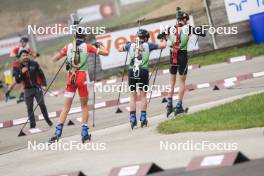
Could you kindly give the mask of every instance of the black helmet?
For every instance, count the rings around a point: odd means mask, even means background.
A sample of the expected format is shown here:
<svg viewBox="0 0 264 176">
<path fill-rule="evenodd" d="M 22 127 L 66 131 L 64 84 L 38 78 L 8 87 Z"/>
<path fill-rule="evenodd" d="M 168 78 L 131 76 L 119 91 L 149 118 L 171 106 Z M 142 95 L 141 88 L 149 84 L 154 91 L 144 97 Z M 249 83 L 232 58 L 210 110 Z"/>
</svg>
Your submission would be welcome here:
<svg viewBox="0 0 264 176">
<path fill-rule="evenodd" d="M 28 42 L 29 40 L 29 38 L 28 37 L 24 35 L 25 36 L 21 36 L 20 41 L 21 42 Z"/>
<path fill-rule="evenodd" d="M 184 19 L 186 19 L 188 22 L 189 18 L 189 15 L 185 12 L 180 10 L 182 9 L 179 7 L 177 7 L 176 10 L 176 18 L 179 22 L 180 21 Z"/>
<path fill-rule="evenodd" d="M 147 38 L 147 40 L 148 40 L 150 36 L 148 31 L 144 29 L 139 29 L 138 33 L 137 31 L 137 36 L 140 38 Z"/>
<path fill-rule="evenodd" d="M 78 38 L 82 38 L 86 36 L 87 33 L 84 27 L 77 27 L 76 37 Z"/>
</svg>

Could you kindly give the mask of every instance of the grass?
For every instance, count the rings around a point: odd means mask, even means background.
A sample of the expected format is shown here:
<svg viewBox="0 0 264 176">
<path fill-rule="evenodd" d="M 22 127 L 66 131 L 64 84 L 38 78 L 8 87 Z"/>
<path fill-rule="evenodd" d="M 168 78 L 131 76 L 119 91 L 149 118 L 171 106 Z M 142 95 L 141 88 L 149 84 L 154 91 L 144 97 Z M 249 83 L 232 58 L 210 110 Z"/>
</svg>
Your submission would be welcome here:
<svg viewBox="0 0 264 176">
<path fill-rule="evenodd" d="M 236 101 L 219 106 L 206 110 L 205 110 L 184 116 L 163 122 L 159 124 L 158 129 L 159 133 L 169 134 L 182 132 L 207 131 L 226 130 L 243 129 L 257 127 L 264 127 L 264 92 L 256 95 L 245 97 Z"/>
<path fill-rule="evenodd" d="M 208 54 L 205 55 L 195 56 L 190 59 L 190 64 L 194 64 L 207 65 L 220 63 L 224 62 L 229 58 L 237 56 L 246 55 L 251 55 L 252 57 L 262 55 L 264 55 L 264 44 L 258 44 L 260 45 L 254 44 L 248 46 L 248 45 L 241 47 L 234 47 L 224 50 L 212 52 Z"/>
</svg>

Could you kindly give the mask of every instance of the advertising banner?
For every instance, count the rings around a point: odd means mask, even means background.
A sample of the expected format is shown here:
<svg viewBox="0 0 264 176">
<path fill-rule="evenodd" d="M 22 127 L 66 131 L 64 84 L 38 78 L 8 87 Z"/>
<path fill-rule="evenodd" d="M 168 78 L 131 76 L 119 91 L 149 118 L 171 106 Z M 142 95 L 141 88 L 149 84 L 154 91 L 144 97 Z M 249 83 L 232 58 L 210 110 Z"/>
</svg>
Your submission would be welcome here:
<svg viewBox="0 0 264 176">
<path fill-rule="evenodd" d="M 230 23 L 234 23 L 243 21 L 248 20 L 250 15 L 257 14 L 257 13 L 264 12 L 264 0 L 225 0 L 225 5 L 229 22 Z"/>
</svg>

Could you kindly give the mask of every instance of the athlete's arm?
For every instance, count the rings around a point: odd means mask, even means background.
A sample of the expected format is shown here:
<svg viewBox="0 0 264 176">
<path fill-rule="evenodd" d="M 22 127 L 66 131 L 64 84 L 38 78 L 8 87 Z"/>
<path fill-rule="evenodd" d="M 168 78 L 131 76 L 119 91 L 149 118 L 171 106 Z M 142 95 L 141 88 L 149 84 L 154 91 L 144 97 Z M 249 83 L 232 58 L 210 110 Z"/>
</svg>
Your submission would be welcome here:
<svg viewBox="0 0 264 176">
<path fill-rule="evenodd" d="M 128 42 L 124 45 L 119 47 L 118 50 L 120 52 L 129 51 L 131 44 L 131 42 Z"/>
<path fill-rule="evenodd" d="M 161 39 L 161 42 L 159 44 L 153 43 L 148 42 L 150 43 L 148 43 L 150 51 L 158 49 L 162 49 L 166 47 L 166 42 Z"/>
<path fill-rule="evenodd" d="M 40 56 L 40 54 L 35 52 L 30 49 L 28 49 L 29 55 L 31 55 L 33 59 L 35 59 Z"/>
<path fill-rule="evenodd" d="M 91 53 L 94 53 L 105 56 L 109 55 L 109 53 L 105 47 L 100 43 L 97 43 L 97 47 L 99 48 L 97 48 L 91 44 L 89 44 L 91 43 L 87 44 L 87 51 Z"/>
<path fill-rule="evenodd" d="M 161 49 L 166 48 L 166 41 L 163 39 L 161 39 L 159 44 L 158 45 L 158 49 Z"/>
<path fill-rule="evenodd" d="M 98 53 L 99 55 L 108 56 L 109 54 L 108 50 L 102 45 L 100 45 L 98 49 L 99 50 Z"/>
<path fill-rule="evenodd" d="M 16 57 L 17 55 L 17 53 L 19 49 L 17 46 L 16 48 L 15 48 L 11 51 L 9 56 L 12 57 Z"/>
</svg>

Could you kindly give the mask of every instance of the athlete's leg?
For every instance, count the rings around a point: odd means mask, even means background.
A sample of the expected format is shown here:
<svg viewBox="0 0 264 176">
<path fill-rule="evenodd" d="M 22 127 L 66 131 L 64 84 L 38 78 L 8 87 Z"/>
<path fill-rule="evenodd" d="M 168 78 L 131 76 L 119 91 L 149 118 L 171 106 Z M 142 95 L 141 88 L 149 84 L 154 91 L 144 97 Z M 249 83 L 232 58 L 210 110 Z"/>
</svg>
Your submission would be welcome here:
<svg viewBox="0 0 264 176">
<path fill-rule="evenodd" d="M 76 73 L 76 86 L 78 86 L 78 93 L 80 98 L 80 102 L 82 111 L 82 122 L 83 124 L 87 124 L 88 122 L 89 116 L 88 103 L 88 99 L 89 95 L 87 85 L 86 72 L 81 72 L 83 71 Z"/>
<path fill-rule="evenodd" d="M 169 85 L 168 98 L 172 98 L 174 93 L 174 89 L 176 82 L 176 77 L 178 69 L 178 66 L 174 65 L 171 66 L 169 72 L 170 70 L 170 76 Z"/>
<path fill-rule="evenodd" d="M 188 68 L 188 64 L 187 51 L 181 51 L 179 54 L 179 64 L 180 62 L 179 71 L 179 88 L 178 99 L 176 101 L 176 108 L 181 109 L 182 109 L 182 103 L 185 91 L 185 84 L 187 76 Z"/>
<path fill-rule="evenodd" d="M 64 124 L 66 120 L 68 113 L 70 110 L 72 104 L 73 98 L 74 97 L 70 98 L 72 97 L 65 97 L 64 100 L 64 105 L 58 121 L 59 124 Z"/>
<path fill-rule="evenodd" d="M 129 88 L 130 104 L 130 112 L 136 112 L 136 105 L 137 91 L 136 93 L 137 87 L 137 82 L 138 80 L 134 78 L 134 73 L 132 69 L 129 69 L 128 74 L 128 82 Z"/>
<path fill-rule="evenodd" d="M 178 65 L 173 65 L 172 67 L 171 65 L 170 71 L 170 75 L 169 88 L 167 100 L 167 104 L 166 108 L 167 112 L 166 114 L 168 118 L 173 111 L 173 100 L 174 90 L 176 82 L 176 77 L 178 70 Z"/>
<path fill-rule="evenodd" d="M 66 120 L 68 114 L 70 110 L 72 103 L 72 102 L 74 98 L 77 87 L 74 85 L 68 85 L 68 83 L 71 78 L 70 74 L 68 74 L 66 82 L 67 87 L 65 88 L 64 97 L 65 97 L 64 100 L 64 105 L 58 121 L 58 124 L 64 124 Z"/>
<path fill-rule="evenodd" d="M 146 111 L 147 109 L 147 99 L 146 92 L 144 91 L 140 91 L 141 103 L 141 111 Z"/>
<path fill-rule="evenodd" d="M 170 77 L 169 85 L 168 98 L 172 98 L 174 93 L 174 89 L 176 82 L 176 74 L 174 75 L 171 74 Z"/>
<path fill-rule="evenodd" d="M 144 69 L 141 69 L 140 78 L 140 82 L 139 86 L 141 101 L 141 111 L 145 111 L 146 113 L 147 107 L 147 93 L 149 90 L 149 71 Z"/>
<path fill-rule="evenodd" d="M 147 112 L 146 114 L 147 108 L 147 95 L 146 97 L 147 92 L 146 91 L 142 91 L 141 89 L 140 93 L 141 101 L 141 116 L 140 114 L 141 127 L 144 127 L 142 126 L 147 125 Z"/>
<path fill-rule="evenodd" d="M 180 75 L 179 78 L 179 89 L 178 98 L 179 100 L 183 100 L 184 95 L 185 91 L 185 84 L 187 76 L 185 75 Z"/>
<path fill-rule="evenodd" d="M 136 106 L 137 92 L 135 91 L 131 91 L 130 94 L 130 112 L 135 111 L 136 111 Z"/>
<path fill-rule="evenodd" d="M 88 97 L 80 97 L 80 100 L 82 112 L 82 123 L 87 124 L 89 119 L 89 115 L 88 102 Z"/>
</svg>

